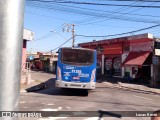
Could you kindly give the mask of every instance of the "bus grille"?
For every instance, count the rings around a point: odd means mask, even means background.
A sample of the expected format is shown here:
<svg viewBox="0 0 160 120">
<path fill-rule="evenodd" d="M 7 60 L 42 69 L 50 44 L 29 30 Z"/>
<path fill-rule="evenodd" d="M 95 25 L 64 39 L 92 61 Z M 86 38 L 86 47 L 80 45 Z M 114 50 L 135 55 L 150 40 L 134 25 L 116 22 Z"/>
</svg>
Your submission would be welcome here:
<svg viewBox="0 0 160 120">
<path fill-rule="evenodd" d="M 69 86 L 73 86 L 80 87 L 82 86 L 77 84 L 72 84 Z"/>
</svg>

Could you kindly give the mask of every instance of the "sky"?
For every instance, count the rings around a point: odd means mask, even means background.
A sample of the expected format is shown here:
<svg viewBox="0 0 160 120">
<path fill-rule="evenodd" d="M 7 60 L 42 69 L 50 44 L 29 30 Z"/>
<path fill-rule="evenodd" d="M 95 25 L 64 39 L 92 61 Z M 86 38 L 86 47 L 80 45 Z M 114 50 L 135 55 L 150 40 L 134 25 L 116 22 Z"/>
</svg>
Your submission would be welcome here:
<svg viewBox="0 0 160 120">
<path fill-rule="evenodd" d="M 24 28 L 30 30 L 34 32 L 34 40 L 27 43 L 27 52 L 48 52 L 52 50 L 56 51 L 60 46 L 65 47 L 72 47 L 72 24 L 76 25 L 75 26 L 75 45 L 80 43 L 89 42 L 95 40 L 97 41 L 107 39 L 120 37 L 133 35 L 145 33 L 152 33 L 156 37 L 160 37 L 160 26 L 155 27 L 148 29 L 142 31 L 129 33 L 129 34 L 117 35 L 115 34 L 119 34 L 134 31 L 153 26 L 160 24 L 160 2 L 150 2 L 138 1 L 130 0 L 132 1 L 127 1 L 97 0 L 26 0 L 25 6 L 24 23 Z M 93 4 L 87 4 L 89 3 L 95 3 Z M 117 6 L 111 6 L 115 4 Z M 64 3 L 57 3 L 62 2 Z"/>
</svg>

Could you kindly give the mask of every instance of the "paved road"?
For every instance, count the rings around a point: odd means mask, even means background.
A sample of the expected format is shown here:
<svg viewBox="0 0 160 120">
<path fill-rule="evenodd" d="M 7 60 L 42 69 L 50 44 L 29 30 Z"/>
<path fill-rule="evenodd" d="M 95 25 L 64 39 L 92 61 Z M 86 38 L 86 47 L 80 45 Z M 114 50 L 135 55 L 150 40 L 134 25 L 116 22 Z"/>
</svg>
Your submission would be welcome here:
<svg viewBox="0 0 160 120">
<path fill-rule="evenodd" d="M 64 90 L 58 89 L 54 87 L 54 81 L 53 77 L 56 77 L 52 74 L 50 74 L 39 72 L 32 72 L 32 77 L 36 80 L 45 82 L 46 80 L 48 86 L 46 89 L 39 91 L 32 92 L 26 93 L 21 93 L 20 102 L 19 101 L 20 109 L 20 110 L 27 111 L 72 111 L 73 114 L 86 114 L 85 112 L 79 113 L 74 113 L 74 111 L 97 111 L 99 110 L 108 111 L 154 111 L 160 109 L 160 96 L 152 94 L 149 94 L 143 93 L 139 91 L 132 91 L 125 89 L 117 88 L 110 86 L 108 86 L 103 83 L 98 83 L 97 87 L 94 91 L 90 91 L 88 96 L 85 96 L 85 91 L 76 90 L 74 89 L 68 90 Z M 51 120 L 60 119 L 69 120 L 73 119 L 80 120 L 78 119 L 87 120 L 98 120 L 98 117 L 92 116 L 81 118 L 75 117 L 77 118 L 71 118 L 66 116 L 64 117 L 56 118 L 52 117 L 48 118 L 38 118 L 35 120 Z M 150 120 L 150 118 L 148 117 L 124 117 L 120 118 L 110 117 L 104 117 L 101 119 L 108 120 L 121 120 L 119 119 L 128 120 Z"/>
</svg>

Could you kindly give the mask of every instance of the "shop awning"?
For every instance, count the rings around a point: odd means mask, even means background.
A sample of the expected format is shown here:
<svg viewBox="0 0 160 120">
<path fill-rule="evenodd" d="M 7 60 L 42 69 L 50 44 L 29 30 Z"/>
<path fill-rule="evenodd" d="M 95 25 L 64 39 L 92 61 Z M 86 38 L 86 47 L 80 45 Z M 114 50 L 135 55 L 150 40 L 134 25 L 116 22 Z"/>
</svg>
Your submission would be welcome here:
<svg viewBox="0 0 160 120">
<path fill-rule="evenodd" d="M 148 57 L 150 54 L 150 52 L 146 51 L 142 51 L 138 52 L 130 52 L 129 54 L 122 64 L 122 66 L 133 66 L 131 65 L 142 66 L 143 65 L 145 61 Z"/>
</svg>

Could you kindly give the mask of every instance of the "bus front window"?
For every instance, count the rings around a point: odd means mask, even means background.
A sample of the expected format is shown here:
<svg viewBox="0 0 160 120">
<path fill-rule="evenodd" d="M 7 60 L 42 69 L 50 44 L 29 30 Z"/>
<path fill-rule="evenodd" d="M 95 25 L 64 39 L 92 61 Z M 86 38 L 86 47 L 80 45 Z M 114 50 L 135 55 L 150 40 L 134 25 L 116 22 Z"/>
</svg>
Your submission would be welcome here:
<svg viewBox="0 0 160 120">
<path fill-rule="evenodd" d="M 76 64 L 81 65 L 91 65 L 93 62 L 93 51 L 86 50 L 72 49 L 67 48 L 63 48 L 62 50 L 61 57 L 61 61 L 66 64 L 73 64 L 73 65 L 75 64 L 78 65 Z"/>
</svg>

